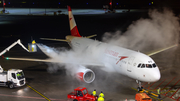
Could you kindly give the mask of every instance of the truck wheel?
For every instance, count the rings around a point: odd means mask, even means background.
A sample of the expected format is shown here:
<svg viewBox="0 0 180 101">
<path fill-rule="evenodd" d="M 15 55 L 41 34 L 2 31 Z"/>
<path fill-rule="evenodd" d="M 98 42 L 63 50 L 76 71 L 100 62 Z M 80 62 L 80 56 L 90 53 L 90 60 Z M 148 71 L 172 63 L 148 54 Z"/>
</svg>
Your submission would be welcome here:
<svg viewBox="0 0 180 101">
<path fill-rule="evenodd" d="M 76 99 L 72 100 L 75 101 L 79 101 Z"/>
<path fill-rule="evenodd" d="M 13 83 L 10 83 L 9 86 L 10 89 L 14 88 L 14 87 Z"/>
</svg>

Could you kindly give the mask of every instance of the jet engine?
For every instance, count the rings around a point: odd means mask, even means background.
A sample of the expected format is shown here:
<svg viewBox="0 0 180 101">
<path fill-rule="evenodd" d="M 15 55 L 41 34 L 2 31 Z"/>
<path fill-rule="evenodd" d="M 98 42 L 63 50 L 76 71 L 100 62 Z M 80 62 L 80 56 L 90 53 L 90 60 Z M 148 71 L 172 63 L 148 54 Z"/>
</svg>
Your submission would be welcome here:
<svg viewBox="0 0 180 101">
<path fill-rule="evenodd" d="M 94 81 L 95 77 L 95 73 L 93 71 L 82 66 L 79 66 L 81 67 L 77 70 L 76 74 L 76 78 L 81 81 L 83 81 L 87 83 L 90 83 Z"/>
</svg>

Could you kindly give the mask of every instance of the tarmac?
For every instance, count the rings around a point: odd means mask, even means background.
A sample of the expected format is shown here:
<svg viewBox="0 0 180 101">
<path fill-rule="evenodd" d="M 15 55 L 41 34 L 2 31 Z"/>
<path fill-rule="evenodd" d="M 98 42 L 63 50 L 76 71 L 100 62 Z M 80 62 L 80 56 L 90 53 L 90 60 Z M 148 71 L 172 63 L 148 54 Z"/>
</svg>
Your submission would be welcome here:
<svg viewBox="0 0 180 101">
<path fill-rule="evenodd" d="M 90 94 L 96 88 L 98 95 L 102 90 L 105 95 L 105 101 L 125 101 L 127 98 L 127 101 L 134 101 L 135 97 L 137 85 L 136 81 L 130 78 L 121 75 L 116 73 L 110 74 L 103 71 L 95 67 L 90 68 L 96 73 L 96 78 L 94 82 L 90 84 L 83 83 L 78 81 L 66 72 L 65 67 L 59 67 L 55 70 L 52 70 L 53 64 L 49 63 L 37 62 L 21 61 L 7 60 L 1 57 L 0 61 L 0 65 L 6 70 L 13 68 L 23 69 L 27 82 L 25 86 L 12 89 L 7 88 L 9 87 L 1 87 L 0 94 L 0 100 L 3 101 L 11 100 L 12 101 L 39 101 L 43 100 L 54 101 L 67 101 L 67 94 L 73 91 L 77 87 L 86 87 Z M 69 32 L 69 28 L 64 28 L 69 26 L 66 23 L 69 21 L 61 21 L 56 29 L 57 24 L 53 25 L 53 21 L 55 22 L 58 19 L 63 19 L 68 16 L 53 17 L 54 19 L 50 21 L 48 16 L 44 18 L 37 16 L 22 16 L 29 14 L 28 9 L 21 9 L 20 11 L 17 9 L 7 9 L 8 12 L 9 10 L 9 14 L 0 15 L 4 22 L 10 22 L 5 24 L 10 29 L 16 28 L 15 29 L 22 27 L 23 29 L 19 30 L 11 31 L 2 31 L 8 35 L 9 33 L 13 33 L 12 36 L 17 35 L 22 35 L 27 29 L 29 33 L 33 28 L 34 33 L 32 34 L 36 39 L 39 37 L 52 37 L 56 36 L 59 32 L 64 34 L 59 35 L 55 38 L 63 37 Z M 179 51 L 180 47 L 178 47 L 171 49 L 153 56 L 152 57 L 156 63 L 159 67 L 161 72 L 161 79 L 157 82 L 149 84 L 145 83 L 142 84 L 146 90 L 150 91 L 155 94 L 158 87 L 161 87 L 165 93 L 161 95 L 163 101 L 176 101 L 180 96 L 180 78 L 179 72 L 180 70 L 180 61 Z M 80 12 L 85 15 L 79 15 L 78 9 L 75 17 L 80 33 L 87 32 L 86 35 L 92 34 L 91 31 L 86 29 L 85 26 L 81 25 L 86 19 L 91 19 L 85 23 L 89 23 L 88 27 L 94 31 L 94 32 L 103 33 L 117 26 L 116 20 L 117 21 L 120 19 L 115 17 L 117 16 L 124 20 L 133 16 L 135 17 L 130 19 L 130 23 L 135 19 L 139 19 L 139 16 L 146 15 L 147 12 L 134 12 L 130 13 L 126 12 L 122 12 L 122 14 L 109 14 L 104 16 L 103 10 L 95 10 L 95 12 L 102 12 L 95 15 L 90 14 L 85 14 L 84 12 L 92 12 L 87 10 Z M 39 50 L 35 53 L 28 53 L 19 46 L 17 45 L 3 56 L 8 57 L 17 57 L 30 58 L 45 59 L 48 57 Z M 62 47 L 70 48 L 67 43 L 51 42 L 47 41 L 43 41 L 37 40 L 37 41 L 47 45 L 53 47 L 57 48 Z M 1 42 L 0 52 L 10 44 L 14 42 L 14 40 L 20 37 L 15 37 L 7 42 L 6 40 L 12 38 L 8 36 L 1 36 L 1 40 L 3 40 L 4 44 Z M 31 9 L 31 14 L 43 15 L 43 9 Z M 109 19 L 106 26 L 110 23 L 112 27 L 105 27 L 104 23 L 101 23 L 102 18 L 104 20 Z M 48 13 L 47 14 L 53 15 L 55 10 L 56 11 L 60 9 L 46 9 Z M 25 36 L 20 36 L 26 46 L 29 41 Z M 51 25 L 51 29 L 54 32 L 50 34 L 47 27 L 46 29 L 44 24 Z M 153 100 L 157 100 L 157 96 L 151 96 Z M 0 24 L 1 28 L 5 29 L 4 24 Z M 30 25 L 26 28 L 21 26 Z M 34 25 L 33 21 L 34 21 L 38 24 Z M 65 16 L 67 12 L 64 9 Z M 64 24 L 64 27 L 58 27 Z M 25 19 L 22 21 L 17 19 Z M 97 27 L 100 29 L 92 29 Z M 41 29 L 45 28 L 45 32 Z M 114 18 L 113 20 L 108 18 Z M 45 24 L 43 21 L 47 21 Z M 98 23 L 94 23 L 95 20 Z M 104 29 L 104 32 L 100 32 Z M 26 23 L 23 21 L 27 21 Z M 121 24 L 125 22 L 119 23 Z"/>
</svg>

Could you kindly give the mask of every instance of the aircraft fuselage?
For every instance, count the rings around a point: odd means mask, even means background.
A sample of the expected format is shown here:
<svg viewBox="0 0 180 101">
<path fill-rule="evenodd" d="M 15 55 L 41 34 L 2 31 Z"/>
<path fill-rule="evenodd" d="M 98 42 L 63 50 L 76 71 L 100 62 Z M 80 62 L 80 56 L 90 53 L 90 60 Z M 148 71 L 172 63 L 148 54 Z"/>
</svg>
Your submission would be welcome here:
<svg viewBox="0 0 180 101">
<path fill-rule="evenodd" d="M 160 74 L 159 68 L 156 65 L 152 58 L 142 53 L 131 50 L 117 46 L 109 44 L 86 38 L 81 37 L 67 36 L 66 35 L 66 39 L 69 40 L 69 43 L 72 48 L 76 51 L 81 51 L 89 56 L 93 59 L 102 62 L 104 65 L 106 67 L 101 69 L 108 72 L 117 72 L 121 74 L 140 81 L 147 82 L 155 82 L 159 80 L 161 75 Z"/>
</svg>

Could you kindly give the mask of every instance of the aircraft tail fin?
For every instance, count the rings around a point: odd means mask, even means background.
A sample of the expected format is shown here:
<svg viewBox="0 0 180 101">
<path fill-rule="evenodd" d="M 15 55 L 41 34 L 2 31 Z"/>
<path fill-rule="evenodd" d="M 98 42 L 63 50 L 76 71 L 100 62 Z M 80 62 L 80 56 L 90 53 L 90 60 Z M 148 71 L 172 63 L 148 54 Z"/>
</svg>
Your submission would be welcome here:
<svg viewBox="0 0 180 101">
<path fill-rule="evenodd" d="M 71 33 L 72 36 L 81 37 L 81 35 L 80 35 L 76 25 L 76 23 L 72 13 L 71 7 L 70 6 L 66 6 L 68 7 L 68 11 L 69 21 Z"/>
</svg>

